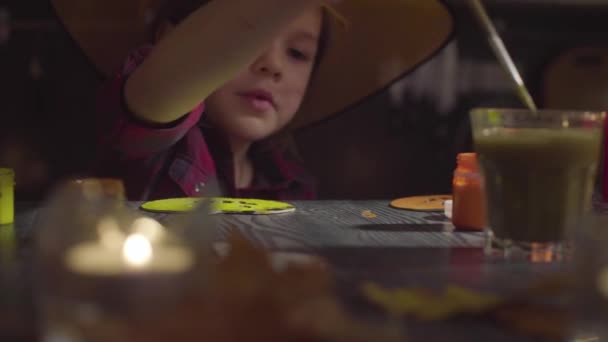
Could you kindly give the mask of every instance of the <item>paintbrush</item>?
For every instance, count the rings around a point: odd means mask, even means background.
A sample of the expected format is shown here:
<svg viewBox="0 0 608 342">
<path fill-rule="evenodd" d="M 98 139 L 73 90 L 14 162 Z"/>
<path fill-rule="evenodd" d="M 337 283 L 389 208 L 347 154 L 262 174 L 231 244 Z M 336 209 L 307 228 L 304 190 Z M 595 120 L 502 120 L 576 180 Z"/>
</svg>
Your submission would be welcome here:
<svg viewBox="0 0 608 342">
<path fill-rule="evenodd" d="M 475 14 L 481 25 L 485 29 L 491 47 L 498 59 L 500 63 L 507 73 L 510 79 L 514 82 L 514 86 L 521 101 L 532 111 L 536 111 L 537 107 L 524 82 L 518 70 L 495 27 L 480 0 L 469 0 L 469 4 Z"/>
</svg>

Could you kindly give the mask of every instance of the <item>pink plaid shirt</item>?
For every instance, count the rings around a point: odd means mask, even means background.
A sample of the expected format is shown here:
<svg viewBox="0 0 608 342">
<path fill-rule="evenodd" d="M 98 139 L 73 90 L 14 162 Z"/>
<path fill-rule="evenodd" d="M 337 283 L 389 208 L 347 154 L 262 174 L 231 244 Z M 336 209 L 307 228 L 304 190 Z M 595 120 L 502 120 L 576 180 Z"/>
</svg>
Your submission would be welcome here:
<svg viewBox="0 0 608 342">
<path fill-rule="evenodd" d="M 128 198 L 132 200 L 143 200 L 186 196 L 195 197 L 205 194 L 205 188 L 213 179 L 217 179 L 224 196 L 283 200 L 306 199 L 313 199 L 315 195 L 314 181 L 308 176 L 300 164 L 276 150 L 265 150 L 253 145 L 251 154 L 254 165 L 255 175 L 252 187 L 238 190 L 235 186 L 231 153 L 222 134 L 204 121 L 204 102 L 178 121 L 167 125 L 153 125 L 139 121 L 130 113 L 125 104 L 123 94 L 123 87 L 127 78 L 146 57 L 150 52 L 153 46 L 146 46 L 136 50 L 129 55 L 123 68 L 100 92 L 98 103 L 98 149 L 94 166 L 94 174 L 99 177 L 112 177 L 121 178 L 125 183 Z"/>
</svg>

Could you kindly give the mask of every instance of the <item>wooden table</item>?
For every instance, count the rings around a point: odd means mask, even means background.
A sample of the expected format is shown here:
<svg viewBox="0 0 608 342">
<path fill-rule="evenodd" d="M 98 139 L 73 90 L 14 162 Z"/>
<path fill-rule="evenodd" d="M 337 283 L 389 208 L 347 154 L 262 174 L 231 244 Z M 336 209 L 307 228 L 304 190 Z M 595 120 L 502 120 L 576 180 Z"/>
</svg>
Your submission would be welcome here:
<svg viewBox="0 0 608 342">
<path fill-rule="evenodd" d="M 483 247 L 485 239 L 482 233 L 454 231 L 450 222 L 441 213 L 415 212 L 390 208 L 387 201 L 303 201 L 294 203 L 298 209 L 294 213 L 265 216 L 223 215 L 219 218 L 220 237 L 231 229 L 237 229 L 254 242 L 271 250 L 290 251 L 304 251 L 322 255 L 331 265 L 336 277 L 339 293 L 353 310 L 361 310 L 359 286 L 367 280 L 388 286 L 421 286 L 435 288 L 451 284 L 500 294 L 527 286 L 532 280 L 560 269 L 559 264 L 535 264 L 524 261 L 510 261 L 484 256 Z M 35 323 L 35 306 L 32 300 L 29 268 L 30 252 L 29 248 L 37 207 L 23 204 L 18 206 L 15 225 L 0 227 L 0 229 L 15 229 L 20 246 L 17 257 L 7 261 L 6 255 L 2 265 L 0 303 L 4 308 L 0 313 L 12 312 L 21 326 L 9 326 L 0 318 L 0 341 L 18 341 L 16 334 L 25 335 L 24 342 L 33 336 Z M 476 340 L 509 341 L 524 339 L 490 323 L 473 320 L 460 320 L 448 322 L 408 325 L 412 340 L 435 340 L 466 341 Z M 171 219 L 171 215 L 151 215 L 162 221 Z M 367 210 L 374 214 L 374 219 L 361 214 Z"/>
</svg>

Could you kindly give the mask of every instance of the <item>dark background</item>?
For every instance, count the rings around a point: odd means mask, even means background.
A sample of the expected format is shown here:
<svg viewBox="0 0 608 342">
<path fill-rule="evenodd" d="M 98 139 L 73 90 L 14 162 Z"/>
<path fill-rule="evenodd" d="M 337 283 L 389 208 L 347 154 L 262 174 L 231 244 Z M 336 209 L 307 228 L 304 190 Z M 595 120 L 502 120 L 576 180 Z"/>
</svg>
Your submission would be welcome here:
<svg viewBox="0 0 608 342">
<path fill-rule="evenodd" d="M 342 115 L 299 132 L 297 138 L 302 155 L 312 173 L 318 177 L 322 198 L 390 198 L 408 195 L 451 192 L 450 182 L 457 152 L 472 150 L 467 112 L 474 106 L 498 106 L 521 107 L 506 79 L 463 1 L 450 0 L 458 21 L 456 39 L 439 55 L 387 91 Z M 38 200 L 58 180 L 83 174 L 94 151 L 92 136 L 92 105 L 98 80 L 96 74 L 55 19 L 47 0 L 2 0 L 0 6 L 0 165 L 16 168 L 17 176 L 17 198 Z M 489 11 L 537 101 L 543 106 L 551 106 L 543 96 L 548 67 L 561 55 L 575 48 L 590 47 L 598 49 L 577 59 L 573 65 L 592 79 L 586 83 L 598 82 L 583 103 L 593 110 L 608 103 L 608 93 L 601 86 L 602 79 L 608 81 L 608 54 L 604 52 L 608 45 L 608 0 L 537 1 L 486 0 Z M 573 90 L 562 105 L 582 105 L 576 101 L 581 84 L 566 84 L 561 87 Z"/>
</svg>

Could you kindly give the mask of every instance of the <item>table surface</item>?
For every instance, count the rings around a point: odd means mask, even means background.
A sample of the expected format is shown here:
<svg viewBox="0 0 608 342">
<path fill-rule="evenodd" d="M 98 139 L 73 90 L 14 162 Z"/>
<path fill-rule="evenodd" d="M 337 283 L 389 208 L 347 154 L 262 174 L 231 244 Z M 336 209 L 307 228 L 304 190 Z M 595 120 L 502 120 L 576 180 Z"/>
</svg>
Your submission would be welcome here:
<svg viewBox="0 0 608 342">
<path fill-rule="evenodd" d="M 456 231 L 447 218 L 440 212 L 416 212 L 391 208 L 388 201 L 373 200 L 369 201 L 295 201 L 296 211 L 292 213 L 272 215 L 219 215 L 220 238 L 231 230 L 237 230 L 256 243 L 271 250 L 286 251 L 303 251 L 320 255 L 328 261 L 335 276 L 339 294 L 348 302 L 356 303 L 362 283 L 370 281 L 387 286 L 440 288 L 449 284 L 500 294 L 506 293 L 524 287 L 534 280 L 560 269 L 561 264 L 539 264 L 521 260 L 508 260 L 484 255 L 485 236 L 480 232 Z M 17 295 L 0 297 L 0 329 L 0 337 L 7 336 L 14 340 L 30 341 L 34 337 L 35 311 L 31 294 L 31 275 L 27 272 L 31 254 L 29 248 L 38 206 L 29 204 L 17 205 L 15 223 L 0 229 L 14 229 L 19 242 L 18 257 L 12 259 L 15 267 L 9 267 L 5 261 L 0 273 L 0 291 Z M 409 321 L 408 328 L 409 340 L 442 340 L 448 338 L 453 341 L 487 340 L 500 341 L 517 341 L 526 339 L 490 323 L 473 319 L 421 324 Z M 20 320 L 21 330 L 2 323 L 3 314 L 11 310 Z M 171 220 L 172 214 L 148 214 L 161 221 Z M 363 216 L 363 211 L 370 211 L 375 217 Z M 602 205 L 598 204 L 596 209 L 606 211 Z M 136 208 L 139 203 L 129 203 Z M 15 306 L 21 314 L 15 314 Z M 16 271 L 20 277 L 13 277 Z M 25 334 L 21 338 L 15 334 Z"/>
</svg>

